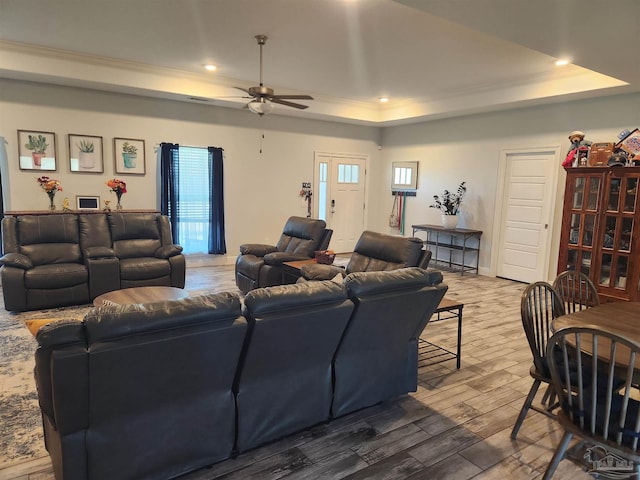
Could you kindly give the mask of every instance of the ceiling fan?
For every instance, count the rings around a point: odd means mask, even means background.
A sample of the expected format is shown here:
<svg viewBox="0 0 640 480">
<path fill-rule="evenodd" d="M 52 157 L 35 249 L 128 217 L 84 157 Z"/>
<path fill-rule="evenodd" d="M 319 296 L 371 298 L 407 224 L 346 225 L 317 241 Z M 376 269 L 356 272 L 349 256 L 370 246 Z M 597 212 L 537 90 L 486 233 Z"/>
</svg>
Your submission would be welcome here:
<svg viewBox="0 0 640 480">
<path fill-rule="evenodd" d="M 299 109 L 305 109 L 309 106 L 289 101 L 290 100 L 313 100 L 313 97 L 309 95 L 276 95 L 273 89 L 264 86 L 262 77 L 263 75 L 263 48 L 268 37 L 264 35 L 256 35 L 255 37 L 260 48 L 260 82 L 258 87 L 251 87 L 247 89 L 239 87 L 234 87 L 246 93 L 253 99 L 245 106 L 251 111 L 261 116 L 270 113 L 273 109 L 272 103 L 278 104 Z"/>
</svg>

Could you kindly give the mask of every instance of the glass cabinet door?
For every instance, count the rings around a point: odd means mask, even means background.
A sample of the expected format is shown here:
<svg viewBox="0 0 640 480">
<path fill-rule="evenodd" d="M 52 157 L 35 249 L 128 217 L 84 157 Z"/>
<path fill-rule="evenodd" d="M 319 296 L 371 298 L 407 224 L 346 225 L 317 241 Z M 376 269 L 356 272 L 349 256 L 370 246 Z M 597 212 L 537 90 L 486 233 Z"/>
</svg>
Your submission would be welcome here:
<svg viewBox="0 0 640 480">
<path fill-rule="evenodd" d="M 603 212 L 599 238 L 596 245 L 602 252 L 596 277 L 598 287 L 617 291 L 627 291 L 627 279 L 630 273 L 631 263 L 630 259 L 633 246 L 633 236 L 635 217 L 638 180 L 638 175 L 628 175 L 616 176 L 613 174 L 606 176 L 605 203 L 606 212 Z"/>
<path fill-rule="evenodd" d="M 600 200 L 602 181 L 602 174 L 586 174 L 577 176 L 571 180 L 570 186 L 571 190 L 571 212 L 568 218 L 568 235 L 565 240 L 567 247 L 565 261 L 561 268 L 581 271 L 588 275 L 591 271 L 592 249 L 598 240 L 595 236 L 598 222 L 598 208 Z"/>
</svg>

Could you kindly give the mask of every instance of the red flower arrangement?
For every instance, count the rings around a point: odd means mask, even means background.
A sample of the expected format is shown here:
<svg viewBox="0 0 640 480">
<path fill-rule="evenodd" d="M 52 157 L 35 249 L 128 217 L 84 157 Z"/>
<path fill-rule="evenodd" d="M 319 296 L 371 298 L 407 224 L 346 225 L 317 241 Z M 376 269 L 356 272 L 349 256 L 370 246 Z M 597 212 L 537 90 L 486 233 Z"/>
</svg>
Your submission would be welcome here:
<svg viewBox="0 0 640 480">
<path fill-rule="evenodd" d="M 111 191 L 115 193 L 119 196 L 122 194 L 127 193 L 126 184 L 125 182 L 119 179 L 115 178 L 114 178 L 107 181 L 106 184 L 110 189 Z"/>
<path fill-rule="evenodd" d="M 54 194 L 58 191 L 62 191 L 63 189 L 59 180 L 51 178 L 47 176 L 42 176 L 38 178 L 37 177 L 37 181 L 43 190 L 48 194 L 52 193 Z"/>
</svg>

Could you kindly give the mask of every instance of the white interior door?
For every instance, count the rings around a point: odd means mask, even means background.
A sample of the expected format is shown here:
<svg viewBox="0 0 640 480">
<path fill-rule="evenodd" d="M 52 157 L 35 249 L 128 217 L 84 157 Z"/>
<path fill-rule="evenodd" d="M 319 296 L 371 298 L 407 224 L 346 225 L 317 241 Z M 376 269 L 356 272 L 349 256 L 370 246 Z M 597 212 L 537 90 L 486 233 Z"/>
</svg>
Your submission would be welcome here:
<svg viewBox="0 0 640 480">
<path fill-rule="evenodd" d="M 317 203 L 317 217 L 325 220 L 329 228 L 334 229 L 330 244 L 330 248 L 338 253 L 351 252 L 364 229 L 365 207 L 366 156 L 343 156 L 336 154 L 323 154 L 317 153 L 315 161 L 315 187 Z"/>
<path fill-rule="evenodd" d="M 503 195 L 497 197 L 498 202 L 502 196 L 501 218 L 499 224 L 499 243 L 496 276 L 529 283 L 540 280 L 546 280 L 548 276 L 549 254 L 551 237 L 550 226 L 552 222 L 557 166 L 557 150 L 532 150 L 504 152 L 502 157 L 503 185 Z"/>
</svg>

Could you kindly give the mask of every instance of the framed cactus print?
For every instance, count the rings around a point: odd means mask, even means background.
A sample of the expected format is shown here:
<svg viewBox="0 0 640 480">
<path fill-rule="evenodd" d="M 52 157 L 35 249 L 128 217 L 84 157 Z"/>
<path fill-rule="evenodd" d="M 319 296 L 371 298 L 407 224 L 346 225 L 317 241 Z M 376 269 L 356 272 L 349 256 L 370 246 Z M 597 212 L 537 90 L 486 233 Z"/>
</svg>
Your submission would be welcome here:
<svg viewBox="0 0 640 480">
<path fill-rule="evenodd" d="M 55 133 L 49 132 L 18 130 L 18 142 L 19 164 L 20 170 L 57 171 Z"/>
<path fill-rule="evenodd" d="M 103 173 L 103 146 L 102 137 L 98 136 L 70 134 L 68 135 L 69 145 L 69 159 L 71 172 L 94 173 Z"/>
<path fill-rule="evenodd" d="M 145 145 L 144 140 L 121 138 L 114 138 L 114 148 L 115 174 L 145 174 Z"/>
</svg>

